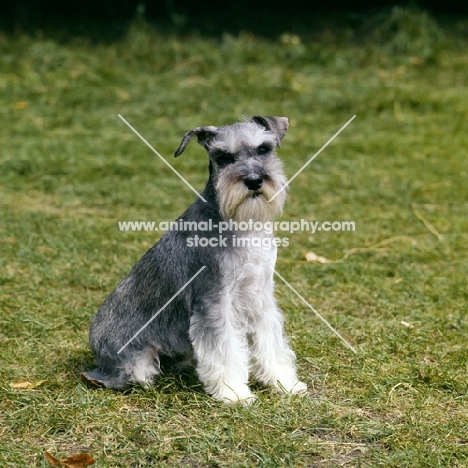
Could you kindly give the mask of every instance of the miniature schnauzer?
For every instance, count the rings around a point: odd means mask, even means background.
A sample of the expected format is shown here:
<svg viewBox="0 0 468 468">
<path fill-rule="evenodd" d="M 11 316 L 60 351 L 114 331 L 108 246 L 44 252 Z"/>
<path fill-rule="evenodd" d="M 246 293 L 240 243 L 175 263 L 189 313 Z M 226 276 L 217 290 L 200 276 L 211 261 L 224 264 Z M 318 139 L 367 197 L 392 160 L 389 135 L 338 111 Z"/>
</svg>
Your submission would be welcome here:
<svg viewBox="0 0 468 468">
<path fill-rule="evenodd" d="M 193 364 L 206 390 L 213 398 L 228 403 L 237 402 L 250 403 L 256 398 L 248 387 L 249 373 L 261 383 L 287 393 L 304 393 L 308 388 L 296 376 L 295 357 L 283 332 L 284 319 L 273 296 L 273 270 L 277 255 L 275 242 L 270 242 L 269 246 L 234 242 L 242 238 L 246 240 L 260 236 L 272 240 L 272 233 L 229 229 L 223 233 L 226 239 L 220 243 L 218 225 L 223 222 L 270 222 L 281 212 L 286 196 L 284 188 L 287 181 L 275 152 L 288 128 L 288 118 L 255 116 L 251 120 L 220 127 L 211 126 L 195 128 L 185 134 L 174 156 L 180 156 L 194 135 L 207 151 L 209 158 L 209 177 L 202 195 L 205 201 L 199 198 L 176 220 L 199 225 L 211 221 L 210 228 L 198 232 L 208 240 L 204 247 L 188 242 L 194 236 L 191 230 L 169 230 L 142 258 L 105 301 L 92 320 L 90 332 L 90 344 L 97 360 L 98 368 L 84 374 L 86 378 L 106 387 L 121 389 L 134 382 L 146 387 L 160 375 L 165 362 L 179 366 Z M 190 280 L 203 267 L 196 279 Z"/>
</svg>

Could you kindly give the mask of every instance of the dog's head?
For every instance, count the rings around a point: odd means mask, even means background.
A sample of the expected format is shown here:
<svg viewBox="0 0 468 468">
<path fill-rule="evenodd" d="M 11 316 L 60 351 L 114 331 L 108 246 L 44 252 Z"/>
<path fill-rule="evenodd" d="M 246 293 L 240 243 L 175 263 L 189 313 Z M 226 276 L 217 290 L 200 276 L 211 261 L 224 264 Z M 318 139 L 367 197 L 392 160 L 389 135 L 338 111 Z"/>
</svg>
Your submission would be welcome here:
<svg viewBox="0 0 468 468">
<path fill-rule="evenodd" d="M 175 154 L 176 158 L 182 153 L 193 136 L 197 136 L 198 143 L 206 149 L 210 158 L 210 176 L 216 191 L 222 218 L 243 221 L 253 220 L 268 221 L 279 215 L 285 202 L 287 180 L 283 172 L 281 161 L 276 157 L 275 150 L 288 130 L 288 119 L 284 117 L 254 116 L 251 120 L 220 127 L 211 126 L 195 128 L 185 134 Z"/>
</svg>

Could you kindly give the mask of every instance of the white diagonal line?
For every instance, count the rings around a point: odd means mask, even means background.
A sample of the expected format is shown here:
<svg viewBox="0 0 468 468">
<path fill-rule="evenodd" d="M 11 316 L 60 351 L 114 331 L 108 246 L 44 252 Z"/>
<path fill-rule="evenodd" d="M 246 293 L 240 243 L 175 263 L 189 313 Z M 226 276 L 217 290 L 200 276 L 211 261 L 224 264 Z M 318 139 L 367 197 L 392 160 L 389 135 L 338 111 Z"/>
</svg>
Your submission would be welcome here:
<svg viewBox="0 0 468 468">
<path fill-rule="evenodd" d="M 149 142 L 124 118 L 118 113 L 118 117 L 138 136 L 157 156 L 177 175 L 196 195 L 205 202 L 206 202 L 205 198 L 179 173 L 176 169 L 165 160 L 157 150 L 155 150 Z"/>
<path fill-rule="evenodd" d="M 173 295 L 154 315 L 146 322 L 144 326 L 139 329 L 133 336 L 116 354 L 120 354 L 139 334 L 159 315 L 178 295 L 198 276 L 207 266 L 202 266 L 198 272 Z"/>
<path fill-rule="evenodd" d="M 357 350 L 350 344 L 346 340 L 339 332 L 330 325 L 330 323 L 317 312 L 293 287 L 293 286 L 286 281 L 274 268 L 270 267 L 277 276 L 297 295 L 307 307 L 309 307 L 316 315 L 336 336 L 340 338 L 340 339 L 345 345 L 347 347 L 357 355 Z"/>
<path fill-rule="evenodd" d="M 354 119 L 356 116 L 355 114 L 348 122 L 341 127 L 339 131 L 334 134 L 315 154 L 312 158 L 311 158 L 289 179 L 287 183 L 272 196 L 268 201 L 270 202 L 278 196 L 281 192 L 285 190 L 288 186 L 307 166 L 337 137 Z"/>
</svg>

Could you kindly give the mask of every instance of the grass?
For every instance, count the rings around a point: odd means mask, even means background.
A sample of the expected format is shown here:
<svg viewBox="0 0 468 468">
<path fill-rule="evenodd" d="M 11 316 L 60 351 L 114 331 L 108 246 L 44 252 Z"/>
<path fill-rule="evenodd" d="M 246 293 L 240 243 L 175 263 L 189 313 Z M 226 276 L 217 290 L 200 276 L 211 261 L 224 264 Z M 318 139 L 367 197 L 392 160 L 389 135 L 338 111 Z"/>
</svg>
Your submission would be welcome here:
<svg viewBox="0 0 468 468">
<path fill-rule="evenodd" d="M 468 465 L 467 338 L 467 211 L 466 110 L 468 106 L 466 39 L 460 32 L 466 22 L 443 27 L 423 12 L 395 9 L 359 30 L 323 30 L 312 35 L 290 33 L 268 39 L 248 33 L 218 37 L 164 33 L 140 19 L 130 25 L 124 37 L 106 42 L 90 42 L 83 36 L 61 41 L 51 32 L 0 34 L 1 151 L 0 158 L 0 287 L 0 360 L 0 466 L 46 466 L 44 450 L 62 458 L 80 452 L 92 452 L 97 466 L 288 467 L 460 467 Z M 119 232 L 117 220 L 174 220 L 193 199 L 193 195 L 116 116 L 120 113 L 143 135 L 197 188 L 202 189 L 206 176 L 204 151 L 193 144 L 180 159 L 170 159 L 184 132 L 198 125 L 231 123 L 244 114 L 288 115 L 291 125 L 280 152 L 290 177 L 355 113 L 355 121 L 293 182 L 283 220 L 355 221 L 356 232 L 303 232 L 289 235 L 290 247 L 280 249 L 277 270 L 359 350 L 355 357 L 326 329 L 287 287 L 278 282 L 277 298 L 287 317 L 287 331 L 298 356 L 299 375 L 310 387 L 309 398 L 278 396 L 256 387 L 259 400 L 251 409 L 223 406 L 209 399 L 193 373 L 164 376 L 152 390 L 135 389 L 122 393 L 88 387 L 79 374 L 94 363 L 86 341 L 89 320 L 109 292 L 159 236 L 153 232 Z M 34 390 L 11 389 L 12 381 L 47 380 Z M 308 250 L 340 262 L 328 264 L 305 263 Z"/>
</svg>

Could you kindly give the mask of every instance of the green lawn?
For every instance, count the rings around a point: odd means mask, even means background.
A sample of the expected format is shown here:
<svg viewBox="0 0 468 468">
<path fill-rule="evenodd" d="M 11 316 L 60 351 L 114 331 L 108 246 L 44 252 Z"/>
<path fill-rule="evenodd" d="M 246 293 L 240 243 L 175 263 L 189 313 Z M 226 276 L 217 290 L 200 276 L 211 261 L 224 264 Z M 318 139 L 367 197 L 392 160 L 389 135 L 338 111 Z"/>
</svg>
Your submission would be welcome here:
<svg viewBox="0 0 468 468">
<path fill-rule="evenodd" d="M 0 34 L 0 289 L 0 467 L 47 466 L 44 450 L 60 458 L 83 452 L 92 453 L 98 467 L 179 466 L 202 467 L 462 467 L 468 465 L 468 404 L 467 389 L 468 159 L 468 66 L 466 21 L 439 27 L 425 14 L 396 9 L 369 30 L 330 30 L 266 39 L 249 32 L 210 38 L 195 34 L 177 35 L 157 30 L 141 21 L 133 23 L 121 39 L 94 43 L 83 37 L 61 41 L 49 32 Z M 291 125 L 279 153 L 290 177 L 353 115 L 358 116 L 291 184 L 283 220 L 355 221 L 355 232 L 288 233 L 290 246 L 280 249 L 277 269 L 358 351 L 352 354 L 279 279 L 276 296 L 287 317 L 287 331 L 298 357 L 299 375 L 311 388 L 308 397 L 283 397 L 254 386 L 260 400 L 250 409 L 224 406 L 207 397 L 193 372 L 164 376 L 151 391 L 136 389 L 123 393 L 89 387 L 80 374 L 94 364 L 87 343 L 88 322 L 105 297 L 160 235 L 154 232 L 120 232 L 116 222 L 175 220 L 195 196 L 119 118 L 120 113 L 200 191 L 207 176 L 205 151 L 193 143 L 177 161 L 171 157 L 185 132 L 196 126 L 227 124 L 254 114 L 288 116 Z M 337 262 L 324 264 L 306 263 L 305 254 L 311 251 Z M 11 382 L 47 380 L 35 389 L 12 389 Z"/>
</svg>

